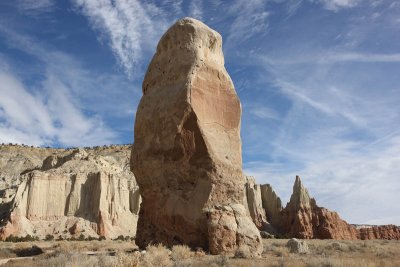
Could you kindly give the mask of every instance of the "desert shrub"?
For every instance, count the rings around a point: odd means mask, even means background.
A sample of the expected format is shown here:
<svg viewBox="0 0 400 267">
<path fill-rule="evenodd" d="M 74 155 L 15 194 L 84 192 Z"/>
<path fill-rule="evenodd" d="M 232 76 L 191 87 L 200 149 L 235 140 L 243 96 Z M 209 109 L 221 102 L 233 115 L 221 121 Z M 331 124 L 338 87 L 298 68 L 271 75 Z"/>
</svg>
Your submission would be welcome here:
<svg viewBox="0 0 400 267">
<path fill-rule="evenodd" d="M 318 258 L 310 259 L 307 263 L 307 267 L 332 267 L 341 266 L 339 265 L 338 265 L 332 260 L 328 258 L 322 257 L 324 258 Z"/>
<path fill-rule="evenodd" d="M 11 235 L 4 240 L 7 242 L 28 242 L 37 241 L 40 239 L 37 237 L 33 237 L 35 236 L 28 235 L 24 237 L 13 236 Z"/>
<path fill-rule="evenodd" d="M 219 256 L 214 257 L 213 261 L 210 262 L 210 267 L 219 267 L 230 266 L 229 261 L 229 257 L 227 255 L 223 254 L 221 255 L 217 255 Z"/>
<path fill-rule="evenodd" d="M 97 238 L 90 236 L 89 236 L 84 240 L 87 241 L 92 241 L 97 240 Z"/>
<path fill-rule="evenodd" d="M 139 266 L 140 258 L 140 254 L 136 254 L 130 255 L 123 253 L 119 253 L 117 256 L 117 261 L 115 267 L 134 267 Z"/>
<path fill-rule="evenodd" d="M 82 267 L 87 267 L 98 266 L 98 259 L 95 257 L 91 257 L 91 256 L 73 253 L 68 253 L 66 254 L 58 254 L 53 257 L 39 260 L 35 261 L 35 266 L 44 267 L 50 266 L 55 267 L 73 267 L 77 266 Z"/>
<path fill-rule="evenodd" d="M 119 235 L 118 237 L 113 240 L 118 241 L 116 240 L 124 241 L 125 239 L 125 237 L 123 235 Z"/>
<path fill-rule="evenodd" d="M 85 240 L 85 236 L 82 234 L 80 234 L 79 238 L 78 236 L 78 241 L 84 241 Z"/>
<path fill-rule="evenodd" d="M 339 242 L 334 242 L 330 244 L 329 244 L 328 248 L 333 250 L 340 251 L 344 252 L 349 250 L 349 248 L 346 244 Z"/>
<path fill-rule="evenodd" d="M 142 262 L 144 266 L 149 267 L 167 267 L 172 266 L 172 262 L 170 258 L 170 252 L 167 248 L 160 244 L 156 245 L 150 245 L 146 248 L 146 252 L 143 257 Z"/>
<path fill-rule="evenodd" d="M 172 247 L 172 256 L 173 260 L 178 261 L 190 258 L 192 254 L 191 250 L 188 246 L 184 245 L 176 245 Z"/>
<path fill-rule="evenodd" d="M 45 238 L 45 241 L 50 241 L 54 240 L 54 236 L 49 234 L 47 234 Z"/>
<path fill-rule="evenodd" d="M 251 254 L 250 250 L 248 246 L 241 246 L 237 248 L 235 252 L 235 258 L 251 258 Z"/>
<path fill-rule="evenodd" d="M 105 236 L 99 236 L 98 239 L 99 241 L 106 240 Z"/>
</svg>

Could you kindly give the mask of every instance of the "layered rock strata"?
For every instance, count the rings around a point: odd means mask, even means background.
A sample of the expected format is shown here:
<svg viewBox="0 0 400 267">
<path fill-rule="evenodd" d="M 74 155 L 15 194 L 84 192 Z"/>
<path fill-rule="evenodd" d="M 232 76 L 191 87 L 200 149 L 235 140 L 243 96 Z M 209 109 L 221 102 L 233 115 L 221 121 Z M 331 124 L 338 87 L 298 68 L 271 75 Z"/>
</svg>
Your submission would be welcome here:
<svg viewBox="0 0 400 267">
<path fill-rule="evenodd" d="M 120 235 L 129 236 L 134 236 L 140 197 L 135 179 L 129 168 L 129 162 L 130 146 L 117 146 L 93 149 L 54 149 L 2 146 L 0 150 L 1 154 L 0 161 L 3 166 L 0 173 L 4 178 L 6 189 L 2 188 L 2 197 L 0 206 L 1 218 L 0 237 L 3 239 L 10 235 L 17 236 L 33 235 L 43 239 L 47 234 L 64 238 L 82 234 L 93 237 L 102 236 L 113 238 Z"/>
<path fill-rule="evenodd" d="M 131 159 L 131 166 L 139 185 L 142 202 L 139 215 L 136 242 L 142 248 L 151 243 L 162 243 L 169 245 L 180 243 L 209 250 L 214 254 L 231 251 L 241 246 L 247 246 L 254 256 L 263 252 L 259 233 L 246 212 L 243 203 L 244 178 L 242 172 L 242 165 L 240 131 L 241 106 L 232 82 L 224 66 L 221 35 L 200 22 L 190 18 L 184 18 L 175 23 L 162 37 L 143 81 L 143 95 L 136 114 L 134 142 Z"/>
<path fill-rule="evenodd" d="M 359 238 L 363 240 L 374 239 L 379 239 L 396 240 L 400 240 L 400 227 L 395 225 L 386 225 L 374 226 L 366 225 L 368 226 L 363 225 L 365 226 L 356 226 L 357 229 L 359 233 Z"/>
</svg>

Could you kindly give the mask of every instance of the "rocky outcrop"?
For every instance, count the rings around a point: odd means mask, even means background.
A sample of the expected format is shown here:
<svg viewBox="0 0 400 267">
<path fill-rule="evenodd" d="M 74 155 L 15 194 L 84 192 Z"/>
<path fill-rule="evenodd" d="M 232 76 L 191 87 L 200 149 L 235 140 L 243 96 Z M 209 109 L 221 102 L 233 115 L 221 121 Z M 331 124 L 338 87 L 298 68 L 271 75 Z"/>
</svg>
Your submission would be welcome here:
<svg viewBox="0 0 400 267">
<path fill-rule="evenodd" d="M 267 220 L 272 226 L 277 226 L 280 224 L 281 218 L 282 205 L 281 200 L 277 195 L 272 188 L 270 184 L 264 184 L 260 186 L 262 203 L 262 207 L 265 209 Z"/>
<path fill-rule="evenodd" d="M 129 236 L 134 236 L 140 198 L 137 185 L 129 167 L 130 146 L 115 146 L 106 148 L 88 149 L 73 149 L 68 150 L 60 149 L 49 149 L 45 152 L 40 148 L 17 147 L 12 150 L 8 147 L 1 147 L 1 162 L 19 162 L 14 170 L 20 172 L 19 177 L 14 173 L 10 174 L 9 168 L 1 169 L 1 174 L 8 181 L 17 183 L 10 188 L 16 188 L 12 192 L 8 189 L 3 189 L 3 196 L 0 208 L 2 215 L 0 237 L 3 239 L 10 235 L 19 236 L 31 235 L 43 238 L 47 235 L 61 236 L 65 238 L 71 235 L 102 236 L 112 238 L 120 235 Z M 15 153 L 28 159 L 24 160 L 13 157 Z M 42 160 L 41 167 L 38 161 Z M 36 156 L 31 158 L 32 154 Z"/>
<path fill-rule="evenodd" d="M 321 207 L 317 206 L 316 201 L 310 197 L 308 191 L 302 184 L 299 176 L 297 176 L 293 188 L 293 192 L 290 200 L 286 207 L 281 211 L 281 221 L 279 228 L 281 232 L 288 236 L 305 239 L 310 239 L 314 238 L 319 239 L 357 239 L 357 233 L 356 229 L 340 218 L 338 214 Z"/>
<path fill-rule="evenodd" d="M 200 22 L 189 18 L 184 18 L 175 23 L 162 37 L 143 81 L 143 95 L 136 114 L 134 142 L 131 159 L 131 167 L 137 179 L 143 201 L 140 208 L 136 242 L 140 247 L 159 242 L 169 245 L 181 243 L 210 250 L 214 254 L 235 250 L 239 245 L 248 246 L 254 255 L 262 253 L 262 246 L 259 233 L 254 224 L 244 225 L 248 220 L 243 206 L 244 182 L 242 171 L 242 162 L 240 132 L 241 106 L 232 82 L 224 66 L 221 35 Z"/>
<path fill-rule="evenodd" d="M 262 204 L 262 199 L 260 185 L 256 184 L 254 177 L 249 176 L 245 176 L 246 181 L 245 186 L 245 191 L 244 202 L 248 209 L 251 217 L 258 229 L 264 230 L 266 224 L 268 224 L 265 211 Z"/>
<path fill-rule="evenodd" d="M 264 225 L 270 225 L 269 229 L 262 229 L 269 233 L 286 237 L 292 237 L 304 239 L 385 239 L 400 240 L 400 228 L 394 225 L 372 226 L 356 226 L 346 223 L 337 213 L 317 205 L 315 199 L 311 198 L 307 190 L 303 185 L 299 176 L 296 177 L 291 197 L 285 208 L 282 208 L 281 201 L 277 196 L 270 185 L 260 185 L 261 190 L 262 208 L 266 211 L 267 223 Z M 255 206 L 256 201 L 252 201 L 252 199 L 248 198 L 249 205 L 250 215 L 251 213 L 251 207 Z M 250 185 L 245 188 L 256 188 L 251 180 Z M 258 221 L 257 217 L 252 217 L 254 222 L 257 226 Z"/>
<path fill-rule="evenodd" d="M 360 239 L 364 240 L 373 239 L 379 239 L 396 240 L 400 240 L 400 227 L 395 225 L 368 226 L 370 225 L 366 226 L 356 226 L 357 230 L 358 230 Z"/>
</svg>

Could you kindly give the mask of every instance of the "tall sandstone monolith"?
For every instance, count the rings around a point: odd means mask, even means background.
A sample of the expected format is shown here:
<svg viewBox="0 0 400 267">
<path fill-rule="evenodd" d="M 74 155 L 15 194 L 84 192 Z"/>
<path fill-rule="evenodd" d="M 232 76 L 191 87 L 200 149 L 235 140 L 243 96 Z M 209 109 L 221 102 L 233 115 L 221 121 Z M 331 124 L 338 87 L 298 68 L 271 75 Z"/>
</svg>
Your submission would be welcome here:
<svg viewBox="0 0 400 267">
<path fill-rule="evenodd" d="M 222 38 L 218 33 L 196 19 L 184 18 L 175 23 L 162 37 L 143 81 L 143 95 L 137 110 L 134 133 L 134 142 L 131 158 L 131 168 L 136 177 L 142 198 L 137 229 L 136 243 L 142 248 L 151 243 L 162 243 L 169 246 L 181 243 L 194 247 L 201 247 L 215 254 L 232 251 L 240 247 L 246 247 L 255 255 L 259 255 L 262 251 L 260 234 L 243 206 L 244 182 L 242 166 L 240 131 L 241 105 L 230 77 L 224 66 L 224 57 L 222 51 Z"/>
</svg>

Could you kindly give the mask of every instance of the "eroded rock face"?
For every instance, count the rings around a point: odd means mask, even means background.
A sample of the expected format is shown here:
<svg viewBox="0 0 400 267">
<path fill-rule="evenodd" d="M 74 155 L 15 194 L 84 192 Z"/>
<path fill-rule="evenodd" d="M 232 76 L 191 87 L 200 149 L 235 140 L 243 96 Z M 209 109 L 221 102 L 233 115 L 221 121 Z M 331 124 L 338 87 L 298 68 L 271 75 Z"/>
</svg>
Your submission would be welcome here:
<svg viewBox="0 0 400 267">
<path fill-rule="evenodd" d="M 358 235 L 357 230 L 351 225 L 341 219 L 337 213 L 317 206 L 316 201 L 310 197 L 308 191 L 302 184 L 299 176 L 297 176 L 293 188 L 293 192 L 290 201 L 281 213 L 281 222 L 279 228 L 281 232 L 288 236 L 305 239 L 357 239 Z"/>
<path fill-rule="evenodd" d="M 235 249 L 244 238 L 238 238 L 242 225 L 229 208 L 219 209 L 223 206 L 242 205 L 244 182 L 242 167 L 240 131 L 241 106 L 232 82 L 224 66 L 221 36 L 201 22 L 190 18 L 184 18 L 173 25 L 162 37 L 157 47 L 157 51 L 148 68 L 143 84 L 143 96 L 138 107 L 135 124 L 135 139 L 131 159 L 131 167 L 137 179 L 143 201 L 140 208 L 136 242 L 141 248 L 150 243 L 162 242 L 167 245 L 178 243 L 184 243 L 194 247 L 200 247 L 218 253 Z M 222 217 L 229 224 L 232 237 L 225 237 L 222 227 L 213 226 L 215 217 Z M 245 234 L 260 236 L 254 225 L 247 227 Z M 256 244 L 248 244 L 256 254 L 260 250 L 261 244 L 259 240 Z"/>
<path fill-rule="evenodd" d="M 359 234 L 360 239 L 364 240 L 373 239 L 379 239 L 396 240 L 400 240 L 400 227 L 395 225 L 383 225 L 379 226 L 365 226 L 357 227 Z"/>
<path fill-rule="evenodd" d="M 260 186 L 261 193 L 262 207 L 265 209 L 267 220 L 273 227 L 275 227 L 279 225 L 281 221 L 282 204 L 280 199 L 272 188 L 270 184 L 264 184 Z M 272 231 L 276 233 L 276 228 L 275 231 Z"/>
<path fill-rule="evenodd" d="M 134 176 L 129 169 L 129 162 L 130 146 L 120 146 L 92 149 L 76 149 L 72 150 L 19 147 L 15 146 L 13 149 L 2 147 L 2 162 L 9 162 L 5 166 L 17 163 L 19 175 L 13 174 L 6 168 L 1 170 L 1 174 L 7 177 L 7 181 L 14 183 L 12 192 L 5 188 L 0 207 L 2 215 L 0 237 L 3 239 L 10 235 L 19 236 L 31 235 L 43 238 L 47 235 L 60 236 L 65 238 L 74 235 L 78 236 L 82 234 L 93 237 L 102 236 L 113 238 L 119 235 L 134 236 L 140 198 Z M 24 156 L 28 160 L 16 159 L 14 155 Z M 30 164 L 38 159 L 42 159 L 42 164 Z M 27 162 L 26 167 L 19 162 Z M 35 155 L 32 160 L 30 155 Z"/>
<path fill-rule="evenodd" d="M 256 184 L 254 177 L 249 176 L 245 176 L 246 180 L 245 187 L 245 206 L 247 205 L 250 215 L 258 229 L 262 230 L 266 227 L 267 221 L 265 210 L 262 204 L 262 197 L 261 192 L 260 185 Z"/>
</svg>

